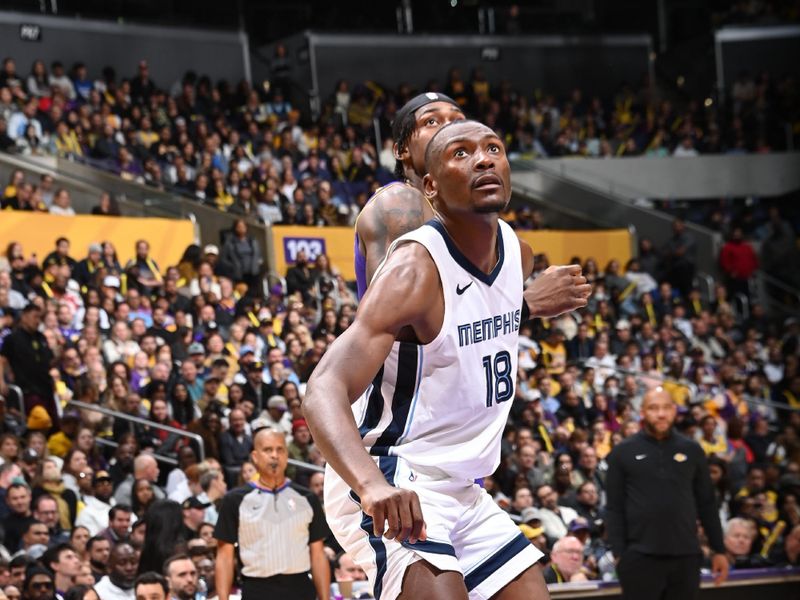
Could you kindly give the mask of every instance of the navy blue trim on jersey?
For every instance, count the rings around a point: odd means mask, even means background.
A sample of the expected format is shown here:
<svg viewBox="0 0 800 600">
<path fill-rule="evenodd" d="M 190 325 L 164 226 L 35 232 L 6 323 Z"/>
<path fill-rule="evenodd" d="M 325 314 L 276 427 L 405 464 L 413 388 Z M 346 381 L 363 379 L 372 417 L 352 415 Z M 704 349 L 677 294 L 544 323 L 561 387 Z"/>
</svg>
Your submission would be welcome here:
<svg viewBox="0 0 800 600">
<path fill-rule="evenodd" d="M 411 406 L 416 392 L 419 355 L 419 345 L 408 342 L 401 342 L 398 351 L 398 361 L 395 390 L 392 400 L 392 420 L 370 449 L 370 454 L 374 456 L 388 456 L 391 448 L 396 445 L 405 430 Z"/>
<path fill-rule="evenodd" d="M 490 576 L 515 556 L 531 545 L 530 542 L 522 533 L 516 537 L 479 565 L 471 572 L 465 576 L 465 583 L 469 592 L 477 587 Z"/>
<path fill-rule="evenodd" d="M 490 273 L 485 273 L 473 264 L 458 248 L 451 238 L 443 224 L 436 219 L 432 219 L 425 224 L 432 227 L 441 234 L 445 242 L 447 248 L 452 258 L 464 269 L 474 277 L 485 284 L 491 286 L 501 272 L 504 261 L 504 247 L 501 227 L 498 222 L 496 248 L 498 259 L 496 264 Z"/>
<path fill-rule="evenodd" d="M 413 544 L 407 541 L 400 542 L 402 546 L 413 551 L 424 552 L 435 554 L 448 555 L 456 558 L 455 548 L 452 545 L 445 543 L 426 540 L 419 540 Z"/>
<path fill-rule="evenodd" d="M 361 529 L 367 533 L 370 545 L 374 550 L 376 558 L 376 577 L 374 587 L 374 594 L 375 600 L 380 600 L 382 593 L 383 580 L 387 567 L 387 555 L 386 548 L 381 536 L 375 536 L 373 530 L 374 526 L 372 517 L 362 511 Z"/>
<path fill-rule="evenodd" d="M 384 401 L 381 390 L 383 379 L 384 369 L 382 365 L 372 382 L 372 390 L 369 396 L 363 421 L 359 429 L 359 433 L 362 439 L 372 430 L 377 426 L 383 413 Z"/>
</svg>

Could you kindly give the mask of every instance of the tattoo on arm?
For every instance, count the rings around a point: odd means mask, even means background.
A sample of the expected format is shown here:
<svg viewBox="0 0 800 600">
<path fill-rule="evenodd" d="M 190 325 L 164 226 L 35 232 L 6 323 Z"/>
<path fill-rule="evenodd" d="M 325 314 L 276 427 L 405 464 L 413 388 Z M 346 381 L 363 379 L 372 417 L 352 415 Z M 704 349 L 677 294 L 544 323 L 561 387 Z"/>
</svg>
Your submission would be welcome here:
<svg viewBox="0 0 800 600">
<path fill-rule="evenodd" d="M 385 228 L 388 235 L 387 245 L 399 237 L 421 226 L 424 221 L 423 211 L 416 207 L 414 208 L 395 208 L 385 211 L 383 222 L 385 223 Z"/>
</svg>

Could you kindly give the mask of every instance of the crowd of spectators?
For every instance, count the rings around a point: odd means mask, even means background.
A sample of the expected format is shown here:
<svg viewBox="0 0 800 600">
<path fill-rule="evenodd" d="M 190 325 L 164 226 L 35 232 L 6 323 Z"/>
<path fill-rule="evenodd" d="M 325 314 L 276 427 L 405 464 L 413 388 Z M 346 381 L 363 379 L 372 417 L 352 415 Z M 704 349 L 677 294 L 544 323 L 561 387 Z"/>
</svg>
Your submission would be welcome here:
<svg viewBox="0 0 800 600">
<path fill-rule="evenodd" d="M 269 424 L 287 432 L 291 458 L 323 465 L 301 413 L 305 383 L 328 345 L 352 322 L 358 300 L 324 255 L 310 261 L 301 253 L 281 284 L 264 291 L 257 276 L 226 264 L 217 246 L 190 247 L 178 265 L 161 267 L 152 260 L 145 239 L 136 244 L 136 258 L 121 266 L 109 241 L 90 245 L 85 255 L 62 238 L 43 262 L 27 254 L 19 243 L 10 243 L 0 266 L 1 419 L 0 510 L 5 511 L 3 547 L 9 574 L 37 559 L 56 574 L 57 586 L 93 581 L 101 600 L 109 597 L 103 577 L 122 590 L 134 581 L 117 573 L 127 561 L 143 561 L 137 571 L 161 570 L 160 564 L 175 552 L 190 552 L 199 572 L 213 568 L 213 524 L 225 490 L 253 476 L 248 457 L 255 422 Z M 483 482 L 488 491 L 520 524 L 523 532 L 548 555 L 547 580 L 613 579 L 615 569 L 604 535 L 604 459 L 617 441 L 639 430 L 638 411 L 644 391 L 661 384 L 679 404 L 678 430 L 700 442 L 708 455 L 732 566 L 798 564 L 800 533 L 800 371 L 798 367 L 799 320 L 773 323 L 756 303 L 746 320 L 732 308 L 722 283 L 711 305 L 690 284 L 683 292 L 691 235 L 676 221 L 673 240 L 658 250 L 644 243 L 640 256 L 623 266 L 613 260 L 601 270 L 590 257 L 581 262 L 594 290 L 588 308 L 553 320 L 536 320 L 523 325 L 517 391 L 504 441 L 501 467 Z M 94 412 L 85 404 L 100 406 L 199 435 L 199 441 Z M 61 573 L 49 553 L 69 542 L 86 577 Z M 292 468 L 289 476 L 321 495 L 323 474 Z M 247 243 L 246 223 L 239 221 L 232 237 Z M 535 272 L 548 267 L 547 256 L 539 255 Z M 181 526 L 165 529 L 166 513 Z M 1 579 L 0 583 L 25 585 L 24 580 Z M 212 594 L 213 579 L 204 582 Z"/>
<path fill-rule="evenodd" d="M 292 105 L 278 84 L 268 88 L 212 80 L 189 71 L 179 82 L 160 82 L 143 60 L 132 77 L 120 78 L 110 66 L 95 80 L 84 63 L 75 64 L 67 73 L 62 64 L 35 61 L 27 75 L 18 72 L 14 58 L 5 58 L 0 75 L 0 150 L 70 157 L 114 172 L 123 178 L 179 193 L 202 203 L 267 222 L 315 225 L 350 224 L 373 188 L 390 180 L 394 165 L 390 124 L 398 108 L 416 92 L 408 84 L 390 90 L 372 81 L 354 85 L 342 80 L 324 103 L 319 119 L 312 120 L 303 107 Z M 613 97 L 600 97 L 578 87 L 562 99 L 544 90 L 513 90 L 508 82 L 491 83 L 480 67 L 467 74 L 453 67 L 444 81 L 427 81 L 426 89 L 450 94 L 467 113 L 500 132 L 512 157 L 583 156 L 694 156 L 700 153 L 757 152 L 786 149 L 785 125 L 800 122 L 797 84 L 791 76 L 775 80 L 766 73 L 753 77 L 743 72 L 731 89 L 730 111 L 724 112 L 702 98 L 683 99 L 661 92 L 659 86 L 645 77 L 639 86 L 623 84 Z M 44 202 L 22 208 L 53 207 L 48 197 Z M 377 145 L 375 119 L 382 137 Z"/>
<path fill-rule="evenodd" d="M 0 263 L 0 512 L 3 531 L 0 583 L 9 597 L 30 591 L 45 576 L 59 592 L 86 585 L 74 598 L 95 592 L 101 600 L 131 597 L 135 573 L 163 572 L 188 600 L 201 588 L 213 597 L 213 525 L 225 490 L 253 477 L 248 458 L 256 422 L 285 430 L 292 459 L 323 465 L 301 413 L 306 381 L 330 343 L 352 323 L 358 303 L 353 290 L 326 257 L 300 254 L 281 285 L 263 287 L 261 258 L 242 218 L 223 246 L 189 247 L 178 265 L 157 265 L 145 238 L 136 244 L 134 260 L 121 266 L 111 239 L 75 249 L 62 237 L 44 260 L 26 253 L 20 243 L 10 242 Z M 678 431 L 699 441 L 708 455 L 733 567 L 798 564 L 800 552 L 800 321 L 773 322 L 756 303 L 745 319 L 730 303 L 737 281 L 721 281 L 711 304 L 693 286 L 693 240 L 678 220 L 668 243 L 661 249 L 644 240 L 636 259 L 599 266 L 591 257 L 575 257 L 595 287 L 588 308 L 553 320 L 535 320 L 522 326 L 517 392 L 504 438 L 501 467 L 483 483 L 494 499 L 519 521 L 523 532 L 546 553 L 548 582 L 614 578 L 614 565 L 604 535 L 604 460 L 616 442 L 639 430 L 638 411 L 644 391 L 661 384 L 679 403 Z M 54 68 L 37 97 L 6 62 L 0 82 L 0 111 L 9 106 L 9 122 L 42 140 L 48 131 L 55 152 L 115 162 L 121 176 L 186 192 L 223 210 L 271 222 L 350 223 L 370 191 L 394 165 L 389 151 L 372 147 L 366 134 L 376 113 L 385 126 L 404 97 L 369 86 L 353 93 L 342 83 L 323 122 L 301 128 L 298 114 L 277 92 L 265 101 L 256 90 L 217 88 L 188 76 L 173 93 L 160 92 L 143 63 L 133 80 L 117 82 L 112 72 L 94 82 L 78 67 L 72 80 Z M 460 89 L 452 77 L 444 91 L 465 102 L 468 110 L 508 132 L 511 147 L 524 137 L 512 114 L 555 140 L 605 115 L 602 101 L 591 102 L 579 118 L 580 93 L 558 109 L 544 97 L 528 108 L 524 97 L 465 82 Z M 32 182 L 15 172 L 2 198 L 4 209 L 38 208 L 72 215 L 68 191 L 55 188 L 52 178 Z M 643 128 L 662 112 L 635 112 L 637 94 L 624 91 L 598 131 L 618 131 L 619 124 Z M 112 418 L 85 405 L 95 405 L 195 434 L 190 439 L 143 423 Z M 323 474 L 293 468 L 289 476 L 321 496 Z M 523 209 L 504 215 L 519 228 L 541 228 L 541 215 Z M 194 584 L 184 586 L 170 566 L 189 559 L 194 565 Z M 612 139 L 601 140 L 616 154 L 634 138 Z M 113 199 L 104 196 L 95 212 L 114 214 Z M 687 114 L 681 113 L 677 131 L 691 131 Z M 536 256 L 536 274 L 548 267 L 546 255 Z"/>
</svg>

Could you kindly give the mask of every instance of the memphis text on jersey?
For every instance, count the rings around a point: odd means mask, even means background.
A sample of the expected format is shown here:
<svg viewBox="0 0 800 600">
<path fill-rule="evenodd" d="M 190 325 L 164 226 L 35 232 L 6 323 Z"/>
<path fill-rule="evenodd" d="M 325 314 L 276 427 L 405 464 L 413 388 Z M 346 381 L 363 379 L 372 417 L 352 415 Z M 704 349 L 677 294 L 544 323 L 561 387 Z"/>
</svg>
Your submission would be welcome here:
<svg viewBox="0 0 800 600">
<path fill-rule="evenodd" d="M 491 340 L 502 335 L 506 335 L 519 330 L 521 317 L 521 308 L 516 310 L 496 315 L 492 317 L 464 324 L 458 325 L 459 348 L 469 345 Z"/>
</svg>

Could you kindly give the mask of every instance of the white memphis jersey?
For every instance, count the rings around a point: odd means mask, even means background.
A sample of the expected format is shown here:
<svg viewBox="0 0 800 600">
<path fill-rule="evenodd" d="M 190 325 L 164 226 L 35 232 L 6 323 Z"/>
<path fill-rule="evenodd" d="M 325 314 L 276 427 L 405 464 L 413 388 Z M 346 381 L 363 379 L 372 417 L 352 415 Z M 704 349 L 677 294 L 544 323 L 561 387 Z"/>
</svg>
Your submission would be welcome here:
<svg viewBox="0 0 800 600">
<path fill-rule="evenodd" d="M 438 270 L 444 295 L 444 316 L 441 329 L 435 340 L 423 345 L 396 341 L 388 358 L 370 386 L 352 407 L 364 443 L 391 482 L 398 457 L 427 472 L 441 473 L 445 477 L 472 480 L 493 473 L 499 464 L 501 438 L 514 397 L 523 286 L 520 244 L 513 230 L 500 220 L 498 231 L 498 262 L 490 274 L 483 273 L 459 251 L 440 222 L 432 220 L 418 229 L 401 237 L 390 247 L 387 256 L 401 243 L 415 241 L 426 247 Z"/>
</svg>

